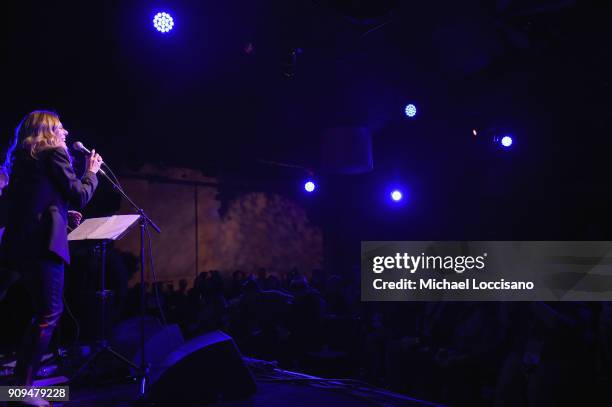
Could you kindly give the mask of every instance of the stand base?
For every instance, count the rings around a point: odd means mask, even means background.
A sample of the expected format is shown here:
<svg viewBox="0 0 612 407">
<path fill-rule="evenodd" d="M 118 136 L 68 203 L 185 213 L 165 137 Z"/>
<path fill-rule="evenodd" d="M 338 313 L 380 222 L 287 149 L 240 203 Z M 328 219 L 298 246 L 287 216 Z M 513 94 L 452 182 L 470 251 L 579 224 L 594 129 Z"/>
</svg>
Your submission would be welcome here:
<svg viewBox="0 0 612 407">
<path fill-rule="evenodd" d="M 146 395 L 148 382 L 148 368 L 143 368 L 137 365 L 110 346 L 107 341 L 98 341 L 97 348 L 87 359 L 70 378 L 69 381 L 72 384 L 78 383 L 80 379 L 84 376 L 88 368 L 92 367 L 96 361 L 102 354 L 107 353 L 124 364 L 137 371 L 139 398 L 144 399 Z"/>
</svg>

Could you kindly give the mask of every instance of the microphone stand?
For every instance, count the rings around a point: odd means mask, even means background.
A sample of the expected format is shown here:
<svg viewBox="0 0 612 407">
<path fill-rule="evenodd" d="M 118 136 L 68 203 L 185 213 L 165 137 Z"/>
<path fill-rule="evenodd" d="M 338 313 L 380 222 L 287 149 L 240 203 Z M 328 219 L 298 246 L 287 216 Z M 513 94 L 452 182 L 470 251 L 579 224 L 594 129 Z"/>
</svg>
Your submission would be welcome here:
<svg viewBox="0 0 612 407">
<path fill-rule="evenodd" d="M 146 361 L 145 352 L 145 315 L 146 311 L 145 300 L 144 272 L 146 263 L 145 258 L 145 236 L 147 231 L 147 227 L 150 226 L 158 233 L 162 233 L 160 229 L 146 214 L 143 208 L 139 207 L 125 192 L 118 184 L 101 169 L 98 171 L 110 182 L 113 187 L 133 208 L 140 216 L 139 222 L 140 230 L 140 316 L 141 320 L 140 329 L 140 342 L 141 352 L 140 365 L 138 369 L 138 381 L 139 385 L 138 394 L 140 399 L 145 399 L 147 392 L 149 368 Z M 108 165 L 104 164 L 108 169 Z"/>
</svg>

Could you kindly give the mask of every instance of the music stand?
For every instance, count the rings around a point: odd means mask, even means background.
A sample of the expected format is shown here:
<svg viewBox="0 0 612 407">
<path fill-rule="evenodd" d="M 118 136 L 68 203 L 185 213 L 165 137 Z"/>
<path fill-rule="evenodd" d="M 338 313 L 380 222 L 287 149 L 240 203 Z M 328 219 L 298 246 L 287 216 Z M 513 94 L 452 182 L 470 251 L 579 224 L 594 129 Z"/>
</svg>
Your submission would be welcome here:
<svg viewBox="0 0 612 407">
<path fill-rule="evenodd" d="M 138 366 L 139 392 L 139 397 L 144 400 L 146 397 L 148 382 L 148 377 L 149 369 L 146 361 L 145 352 L 145 315 L 146 311 L 144 281 L 144 272 L 146 263 L 145 256 L 145 238 L 148 234 L 148 225 L 158 233 L 162 233 L 160 229 L 150 217 L 148 217 L 143 208 L 139 207 L 122 188 L 117 178 L 106 163 L 101 163 L 111 175 L 110 177 L 105 171 L 100 168 L 98 174 L 102 175 L 113 187 L 131 206 L 138 215 L 131 215 L 136 217 L 139 221 L 140 237 L 140 314 L 140 343 L 142 351 L 140 361 L 140 366 Z M 77 149 L 84 153 L 90 154 L 89 150 L 82 148 Z M 134 365 L 130 361 L 129 365 Z"/>
<path fill-rule="evenodd" d="M 101 267 L 100 290 L 95 293 L 100 302 L 100 323 L 99 336 L 96 342 L 96 349 L 70 379 L 72 382 L 82 375 L 89 366 L 103 353 L 108 353 L 117 359 L 140 372 L 141 367 L 137 365 L 111 347 L 106 337 L 106 329 L 105 329 L 107 305 L 108 298 L 112 295 L 112 291 L 106 289 L 106 247 L 109 242 L 115 241 L 121 239 L 136 223 L 142 217 L 139 215 L 115 215 L 108 217 L 87 219 L 67 236 L 69 241 L 90 241 L 98 243 L 96 247 L 99 251 L 101 259 Z"/>
</svg>

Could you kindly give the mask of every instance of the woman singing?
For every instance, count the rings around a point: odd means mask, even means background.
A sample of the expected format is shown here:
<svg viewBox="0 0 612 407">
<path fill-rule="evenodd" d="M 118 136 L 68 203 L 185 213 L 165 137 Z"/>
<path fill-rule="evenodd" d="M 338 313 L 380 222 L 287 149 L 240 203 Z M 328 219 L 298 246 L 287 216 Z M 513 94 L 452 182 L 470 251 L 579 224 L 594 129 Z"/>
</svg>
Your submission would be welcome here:
<svg viewBox="0 0 612 407">
<path fill-rule="evenodd" d="M 63 311 L 62 296 L 64 280 L 64 264 L 70 263 L 67 235 L 68 224 L 78 224 L 80 214 L 68 211 L 68 207 L 81 208 L 90 201 L 98 183 L 96 174 L 100 168 L 103 159 L 93 150 L 86 163 L 86 172 L 80 180 L 76 177 L 66 145 L 68 131 L 64 129 L 56 113 L 45 111 L 33 111 L 26 116 L 17 127 L 14 140 L 7 154 L 4 170 L 8 175 L 8 184 L 2 194 L 2 222 L 6 227 L 0 248 L 0 261 L 6 269 L 19 270 L 32 299 L 34 316 L 19 352 L 15 373 L 18 385 L 31 385 L 37 372 L 41 358 L 48 346 L 54 329 Z"/>
</svg>

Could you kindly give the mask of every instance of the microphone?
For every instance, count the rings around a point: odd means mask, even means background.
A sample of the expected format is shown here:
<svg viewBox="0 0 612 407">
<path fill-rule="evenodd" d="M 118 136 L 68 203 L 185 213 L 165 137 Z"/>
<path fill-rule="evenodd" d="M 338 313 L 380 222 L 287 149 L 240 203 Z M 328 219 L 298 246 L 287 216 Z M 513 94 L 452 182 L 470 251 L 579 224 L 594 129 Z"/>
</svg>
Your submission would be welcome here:
<svg viewBox="0 0 612 407">
<path fill-rule="evenodd" d="M 121 186 L 119 181 L 115 175 L 110 167 L 103 162 L 102 165 L 104 165 L 112 176 L 113 178 L 109 177 L 106 172 L 101 169 L 99 171 L 112 185 L 116 191 L 117 191 L 137 210 L 139 214 L 139 218 L 144 220 L 144 225 L 148 224 L 152 227 L 160 234 L 160 228 L 145 214 L 144 210 L 139 208 L 134 202 L 124 191 Z M 84 146 L 82 142 L 77 141 L 73 143 L 73 149 L 82 153 L 90 155 L 91 151 Z M 144 239 L 144 232 L 145 230 L 143 226 L 141 229 L 141 238 Z M 144 266 L 142 268 L 144 271 Z"/>
<path fill-rule="evenodd" d="M 73 149 L 82 153 L 90 155 L 91 151 L 84 146 L 82 142 L 78 141 L 77 141 L 73 143 Z M 103 169 L 99 169 L 99 171 L 102 175 L 106 176 L 106 174 Z M 104 165 L 108 168 L 104 162 L 102 164 Z"/>
<path fill-rule="evenodd" d="M 91 154 L 91 151 L 84 146 L 82 142 L 78 141 L 77 141 L 73 143 L 73 149 L 77 151 L 79 151 L 86 154 Z"/>
</svg>

